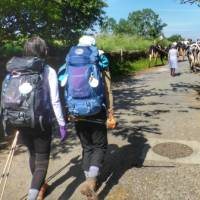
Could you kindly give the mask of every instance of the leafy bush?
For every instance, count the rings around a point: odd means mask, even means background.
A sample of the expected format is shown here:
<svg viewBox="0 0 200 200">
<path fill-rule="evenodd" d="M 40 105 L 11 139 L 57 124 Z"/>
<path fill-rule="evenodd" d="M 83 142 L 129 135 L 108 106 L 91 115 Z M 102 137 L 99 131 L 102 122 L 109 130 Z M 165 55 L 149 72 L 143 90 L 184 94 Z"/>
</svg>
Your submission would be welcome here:
<svg viewBox="0 0 200 200">
<path fill-rule="evenodd" d="M 18 55 L 21 55 L 23 51 L 23 46 L 25 39 L 22 39 L 20 38 L 16 41 L 7 41 L 9 40 L 3 41 L 3 45 L 0 48 L 0 57 L 10 57 Z"/>
</svg>

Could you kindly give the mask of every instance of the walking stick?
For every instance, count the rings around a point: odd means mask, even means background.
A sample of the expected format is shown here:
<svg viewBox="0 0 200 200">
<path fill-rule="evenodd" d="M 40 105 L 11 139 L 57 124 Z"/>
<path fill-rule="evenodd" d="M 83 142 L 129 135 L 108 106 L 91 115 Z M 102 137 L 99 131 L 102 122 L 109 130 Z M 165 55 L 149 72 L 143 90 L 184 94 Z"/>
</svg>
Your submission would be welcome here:
<svg viewBox="0 0 200 200">
<path fill-rule="evenodd" d="M 3 178 L 5 177 L 5 178 L 1 194 L 0 199 L 1 200 L 3 199 L 3 196 L 7 181 L 9 174 L 9 172 L 13 158 L 15 150 L 17 143 L 19 132 L 20 131 L 17 131 L 11 147 L 11 149 L 8 156 L 6 163 L 4 167 L 3 174 L 1 176 L 0 182 L 0 186 L 1 186 Z"/>
</svg>

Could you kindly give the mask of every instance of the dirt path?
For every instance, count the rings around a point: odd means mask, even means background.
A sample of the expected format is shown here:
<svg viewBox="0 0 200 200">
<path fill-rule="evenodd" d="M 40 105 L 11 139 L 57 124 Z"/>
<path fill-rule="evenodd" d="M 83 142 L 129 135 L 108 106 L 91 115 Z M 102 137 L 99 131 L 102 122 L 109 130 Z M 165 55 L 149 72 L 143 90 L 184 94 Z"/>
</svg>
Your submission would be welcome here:
<svg viewBox="0 0 200 200">
<path fill-rule="evenodd" d="M 146 72 L 140 74 L 134 77 L 129 77 L 115 83 L 113 89 L 115 101 L 115 107 L 116 115 L 119 125 L 117 129 L 109 132 L 109 147 L 106 159 L 104 170 L 102 174 L 102 184 L 99 190 L 100 199 L 115 200 L 200 200 L 200 136 L 199 132 L 200 128 L 200 100 L 199 96 L 200 74 L 190 74 L 187 62 L 181 62 L 178 71 L 180 72 L 179 76 L 173 77 L 169 77 L 169 71 L 167 66 Z M 52 146 L 52 150 L 48 176 L 51 177 L 50 183 L 51 185 L 47 200 L 80 200 L 84 199 L 79 194 L 77 187 L 83 180 L 83 175 L 81 169 L 81 150 L 79 142 L 72 129 L 71 135 L 64 145 L 60 145 L 58 139 L 54 139 Z M 23 147 L 20 147 L 15 156 L 5 193 L 5 200 L 20 200 L 25 195 L 30 183 L 30 173 L 28 167 L 28 157 Z M 7 151 L 0 151 L 0 170 L 2 170 Z"/>
</svg>

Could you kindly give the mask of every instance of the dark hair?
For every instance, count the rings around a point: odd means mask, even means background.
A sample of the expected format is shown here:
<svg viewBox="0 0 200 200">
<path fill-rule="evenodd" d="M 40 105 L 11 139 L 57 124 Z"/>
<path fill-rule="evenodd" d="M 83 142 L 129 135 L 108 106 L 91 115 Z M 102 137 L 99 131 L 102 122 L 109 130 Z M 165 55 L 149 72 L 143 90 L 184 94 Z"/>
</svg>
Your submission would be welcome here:
<svg viewBox="0 0 200 200">
<path fill-rule="evenodd" d="M 47 54 L 47 47 L 46 43 L 43 39 L 38 36 L 35 36 L 27 40 L 24 46 L 24 55 L 27 56 L 33 56 L 41 58 L 45 58 Z"/>
</svg>

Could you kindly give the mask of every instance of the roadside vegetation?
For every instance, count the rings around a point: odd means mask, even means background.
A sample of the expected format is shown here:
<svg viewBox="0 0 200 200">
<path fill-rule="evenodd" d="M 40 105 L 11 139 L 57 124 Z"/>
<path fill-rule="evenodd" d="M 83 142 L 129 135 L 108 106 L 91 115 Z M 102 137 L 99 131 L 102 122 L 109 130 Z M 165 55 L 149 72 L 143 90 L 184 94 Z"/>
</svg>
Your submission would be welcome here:
<svg viewBox="0 0 200 200">
<path fill-rule="evenodd" d="M 115 76 L 131 73 L 145 69 L 147 69 L 149 65 L 149 62 L 147 58 L 148 47 L 155 43 L 159 43 L 164 46 L 170 45 L 170 41 L 165 39 L 161 40 L 157 39 L 147 39 L 137 36 L 133 36 L 122 34 L 114 35 L 106 34 L 102 34 L 97 36 L 97 44 L 98 48 L 104 50 L 107 54 L 111 54 L 113 52 L 118 53 L 118 59 L 111 59 L 112 74 Z M 9 58 L 15 55 L 22 55 L 23 48 L 22 48 L 25 40 L 21 38 L 16 41 L 6 41 L 4 45 L 0 47 L 0 52 L 1 58 Z M 50 49 L 52 57 L 57 56 L 64 57 L 68 47 L 61 41 L 56 40 L 50 44 Z M 143 58 L 139 57 L 132 60 L 126 60 L 121 61 L 120 56 L 121 52 L 126 54 L 129 53 L 139 52 L 144 53 Z M 158 58 L 158 65 L 161 64 Z M 155 64 L 151 63 L 151 67 Z"/>
<path fill-rule="evenodd" d="M 89 30 L 94 33 L 95 27 L 99 27 L 97 37 L 97 46 L 108 54 L 112 54 L 114 52 L 118 52 L 121 59 L 111 59 L 111 65 L 115 66 L 112 73 L 115 75 L 131 73 L 148 67 L 147 53 L 150 46 L 154 44 L 159 44 L 166 47 L 172 42 L 178 39 L 181 39 L 181 36 L 177 35 L 166 38 L 163 33 L 163 28 L 167 26 L 158 15 L 151 9 L 146 9 L 130 12 L 126 20 L 122 18 L 118 21 L 112 18 L 107 17 L 104 8 L 108 6 L 105 0 L 92 0 L 84 2 L 84 5 L 81 0 L 63 1 L 27 1 L 20 5 L 18 0 L 13 0 L 11 5 L 7 7 L 7 0 L 0 0 L 0 15 L 1 19 L 0 24 L 0 54 L 1 62 L 14 55 L 21 55 L 24 42 L 27 38 L 33 35 L 38 35 L 42 37 L 47 41 L 51 58 L 56 58 L 55 66 L 57 66 L 61 63 L 70 46 L 77 44 L 78 38 Z M 128 54 L 134 52 L 140 52 L 143 57 L 139 56 L 133 59 L 123 59 L 122 54 Z"/>
<path fill-rule="evenodd" d="M 172 43 L 168 39 L 164 39 L 160 40 L 159 38 L 150 39 L 146 39 L 142 37 L 136 36 L 132 36 L 123 34 L 119 35 L 110 35 L 102 34 L 97 37 L 97 44 L 98 48 L 102 49 L 108 54 L 112 54 L 113 52 L 117 55 L 112 59 L 111 60 L 111 71 L 113 76 L 123 75 L 133 73 L 141 70 L 148 69 L 150 64 L 150 67 L 155 66 L 154 60 L 150 63 L 149 63 L 148 54 L 148 50 L 151 45 L 155 44 L 159 44 L 165 47 L 167 47 Z M 129 60 L 125 59 L 123 59 L 123 54 L 129 54 Z M 134 51 L 138 56 L 135 57 L 131 59 L 130 59 L 133 53 L 134 56 Z M 161 63 L 160 59 L 158 59 L 156 65 L 161 65 Z M 122 59 L 120 58 L 122 55 Z M 166 64 L 166 59 L 165 62 Z"/>
<path fill-rule="evenodd" d="M 149 69 L 151 67 L 155 67 L 160 66 L 162 65 L 161 61 L 158 59 L 156 64 L 153 62 L 150 63 L 150 67 L 149 65 L 149 59 L 147 58 L 143 58 L 135 61 L 126 61 L 121 63 L 119 62 L 115 63 L 111 63 L 111 71 L 113 76 L 125 75 L 132 74 L 136 73 L 137 72 Z M 167 59 L 164 59 L 164 63 L 166 64 L 167 63 Z"/>
<path fill-rule="evenodd" d="M 126 51 L 146 51 L 153 42 L 153 40 L 151 39 L 146 39 L 138 36 L 122 35 L 116 35 L 102 34 L 97 37 L 97 46 L 107 52 L 120 52 L 121 50 Z"/>
</svg>

